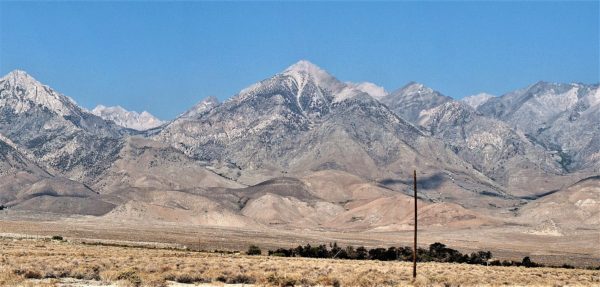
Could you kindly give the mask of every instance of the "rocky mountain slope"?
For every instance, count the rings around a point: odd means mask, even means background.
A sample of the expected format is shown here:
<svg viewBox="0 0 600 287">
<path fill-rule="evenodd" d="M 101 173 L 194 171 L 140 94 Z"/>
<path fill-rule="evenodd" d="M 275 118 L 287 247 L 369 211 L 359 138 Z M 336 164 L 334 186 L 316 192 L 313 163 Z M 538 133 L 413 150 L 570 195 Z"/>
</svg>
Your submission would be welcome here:
<svg viewBox="0 0 600 287">
<path fill-rule="evenodd" d="M 510 194 L 518 196 L 528 196 L 547 191 L 548 185 L 542 183 L 532 184 L 536 175 L 545 178 L 554 178 L 565 173 L 559 163 L 560 159 L 542 147 L 530 141 L 522 132 L 513 129 L 507 124 L 499 120 L 484 116 L 467 105 L 458 101 L 450 101 L 432 109 L 423 111 L 419 124 L 429 131 L 433 136 L 442 140 L 452 146 L 457 155 L 469 162 L 477 169 L 505 187 Z M 527 174 L 521 174 L 522 170 L 527 170 Z"/>
<path fill-rule="evenodd" d="M 548 150 L 556 153 L 561 159 L 562 166 L 567 170 L 572 171 L 588 169 L 592 172 L 598 173 L 600 170 L 598 165 L 600 157 L 600 93 L 599 85 L 568 84 L 560 84 L 539 82 L 528 87 L 489 100 L 477 108 L 481 113 L 504 121 L 516 129 L 521 130 L 532 140 L 542 145 Z"/>
<path fill-rule="evenodd" d="M 192 160 L 181 152 L 165 144 L 139 137 L 128 137 L 118 153 L 115 160 L 108 169 L 103 172 L 99 179 L 91 188 L 104 194 L 118 192 L 124 195 L 136 190 L 192 190 L 196 188 L 224 187 L 231 188 L 239 188 L 244 186 L 218 175 L 199 162 Z"/>
<path fill-rule="evenodd" d="M 103 215 L 115 206 L 100 200 L 98 194 L 85 185 L 81 183 L 64 178 L 51 175 L 18 151 L 12 143 L 8 143 L 0 138 L 0 206 L 16 210 L 24 210 L 36 212 L 46 212 L 72 214 Z"/>
<path fill-rule="evenodd" d="M 48 168 L 59 172 L 64 176 L 87 183 L 91 182 L 109 165 L 120 146 L 120 139 L 129 132 L 122 128 L 85 111 L 69 98 L 56 92 L 49 87 L 42 84 L 24 72 L 16 70 L 0 79 L 0 133 L 15 143 L 27 149 Z"/>
<path fill-rule="evenodd" d="M 215 97 L 214 96 L 210 96 L 203 99 L 191 108 L 179 116 L 179 118 L 185 118 L 194 117 L 200 115 L 205 112 L 219 105 L 220 104 L 219 100 Z"/>
<path fill-rule="evenodd" d="M 545 193 L 551 190 L 560 189 L 584 177 L 599 173 L 598 160 L 593 159 L 600 148 L 592 139 L 599 134 L 594 132 L 600 124 L 595 99 L 598 86 L 568 85 L 571 89 L 562 84 L 563 90 L 558 89 L 558 84 L 539 83 L 528 88 L 496 98 L 484 93 L 456 101 L 420 84 L 412 83 L 381 100 L 393 107 L 398 116 L 410 118 L 415 125 L 422 128 L 432 135 L 450 145 L 457 155 L 483 173 L 506 188 L 507 193 L 520 197 L 530 197 Z M 514 122 L 535 125 L 535 121 L 528 122 L 529 118 L 525 116 L 537 113 L 536 120 L 544 117 L 553 118 L 556 124 L 548 127 L 554 133 L 542 132 L 545 128 L 539 128 L 540 136 L 531 134 L 533 127 L 523 128 L 508 121 L 509 109 L 518 109 L 518 102 L 539 101 L 548 97 L 552 98 L 551 107 L 538 107 L 533 103 L 522 103 L 524 111 L 516 112 L 524 115 Z M 579 108 L 582 119 L 568 129 L 565 118 L 575 112 L 563 112 L 574 108 L 574 99 L 569 100 L 575 93 L 576 88 L 579 92 Z M 571 162 L 572 158 L 566 150 L 558 149 L 556 142 L 559 138 L 565 141 L 570 138 L 578 147 L 576 163 Z M 576 137 L 563 137 L 565 133 L 582 135 L 581 141 Z M 513 99 L 520 95 L 521 100 Z M 582 152 L 586 157 L 579 156 Z"/>
</svg>

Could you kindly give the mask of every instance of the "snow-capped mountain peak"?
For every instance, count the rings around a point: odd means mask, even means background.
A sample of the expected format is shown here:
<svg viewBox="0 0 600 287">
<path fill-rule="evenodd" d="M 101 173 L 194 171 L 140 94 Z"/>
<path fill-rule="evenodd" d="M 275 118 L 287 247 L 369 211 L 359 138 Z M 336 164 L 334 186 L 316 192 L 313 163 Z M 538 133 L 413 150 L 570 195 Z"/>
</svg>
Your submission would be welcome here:
<svg viewBox="0 0 600 287">
<path fill-rule="evenodd" d="M 309 61 L 302 60 L 287 68 L 282 74 L 293 78 L 297 85 L 298 86 L 299 94 L 301 94 L 304 88 L 309 82 L 313 82 L 317 86 L 325 89 L 333 93 L 334 93 L 342 89 L 344 85 L 329 73 Z"/>
<path fill-rule="evenodd" d="M 359 94 L 366 93 L 378 100 L 388 95 L 384 88 L 369 82 L 354 83 L 350 82 L 343 83 L 330 74 L 326 71 L 314 64 L 306 60 L 301 60 L 286 69 L 282 74 L 287 76 L 291 76 L 297 84 L 299 92 L 298 95 L 300 96 L 306 85 L 310 82 L 314 83 L 318 87 L 324 89 L 333 95 L 333 102 L 340 102 L 354 97 Z"/>
<path fill-rule="evenodd" d="M 3 76 L 0 80 L 8 80 L 11 84 L 16 85 L 18 84 L 23 85 L 29 84 L 30 85 L 40 85 L 45 86 L 28 73 L 26 71 L 18 69 L 16 69 Z"/>
<path fill-rule="evenodd" d="M 0 97 L 0 107 L 5 106 L 9 106 L 13 108 L 15 113 L 23 113 L 38 105 L 47 108 L 61 116 L 69 115 L 77 112 L 78 108 L 74 100 L 56 92 L 49 87 L 41 83 L 24 71 L 20 70 L 15 70 L 0 78 L 0 86 L 1 90 Z"/>
<path fill-rule="evenodd" d="M 325 71 L 316 65 L 306 60 L 301 60 L 288 67 L 283 73 L 302 73 L 314 75 L 322 75 L 329 76 L 329 74 Z"/>
<path fill-rule="evenodd" d="M 26 72 L 22 70 L 17 69 L 10 72 L 1 79 L 4 80 L 10 80 L 14 84 L 18 82 L 21 83 L 29 82 L 32 83 L 39 83 L 31 76 Z"/>
<path fill-rule="evenodd" d="M 282 72 L 242 90 L 238 95 L 228 102 L 241 102 L 249 100 L 256 100 L 256 97 L 269 97 L 273 96 L 274 103 L 278 103 L 285 98 L 284 102 L 294 106 L 293 110 L 298 112 L 304 117 L 310 118 L 323 116 L 329 111 L 334 97 L 348 87 L 347 86 L 322 69 L 307 61 L 302 60 L 289 67 Z"/>
<path fill-rule="evenodd" d="M 310 62 L 305 60 L 301 60 L 285 69 L 283 72 L 277 74 L 270 78 L 252 85 L 240 91 L 239 96 L 232 100 L 241 101 L 256 94 L 261 94 L 266 89 L 271 89 L 284 88 L 294 92 L 295 97 L 295 101 L 302 112 L 312 114 L 316 108 L 318 115 L 322 115 L 331 103 L 335 103 L 350 99 L 362 94 L 367 94 L 374 98 L 379 100 L 387 95 L 386 89 L 369 82 L 354 83 L 350 82 L 342 82 L 321 68 Z"/>
<path fill-rule="evenodd" d="M 106 120 L 112 121 L 116 124 L 123 127 L 138 130 L 145 130 L 157 127 L 165 123 L 148 112 L 144 111 L 140 113 L 133 111 L 129 111 L 121 107 L 122 106 L 107 107 L 103 105 L 97 105 L 91 112 L 96 115 Z"/>
</svg>

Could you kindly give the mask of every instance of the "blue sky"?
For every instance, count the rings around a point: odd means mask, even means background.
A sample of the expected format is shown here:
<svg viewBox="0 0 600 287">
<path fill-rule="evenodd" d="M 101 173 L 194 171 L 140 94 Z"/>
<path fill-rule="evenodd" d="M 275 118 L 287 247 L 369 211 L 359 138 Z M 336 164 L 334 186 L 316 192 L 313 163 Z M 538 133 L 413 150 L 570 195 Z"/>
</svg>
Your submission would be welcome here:
<svg viewBox="0 0 600 287">
<path fill-rule="evenodd" d="M 499 95 L 538 81 L 598 83 L 599 74 L 599 2 L 537 2 L 394 2 L 371 3 L 311 2 L 224 2 L 0 2 L 0 73 L 5 74 L 14 69 L 23 69 L 44 83 L 73 98 L 84 107 L 91 108 L 98 104 L 119 105 L 132 110 L 147 110 L 164 119 L 173 118 L 206 96 L 214 95 L 223 101 L 249 85 L 283 70 L 300 59 L 308 59 L 344 81 L 371 81 L 392 91 L 411 81 L 421 82 L 450 96 L 457 98 L 483 91 Z"/>
</svg>

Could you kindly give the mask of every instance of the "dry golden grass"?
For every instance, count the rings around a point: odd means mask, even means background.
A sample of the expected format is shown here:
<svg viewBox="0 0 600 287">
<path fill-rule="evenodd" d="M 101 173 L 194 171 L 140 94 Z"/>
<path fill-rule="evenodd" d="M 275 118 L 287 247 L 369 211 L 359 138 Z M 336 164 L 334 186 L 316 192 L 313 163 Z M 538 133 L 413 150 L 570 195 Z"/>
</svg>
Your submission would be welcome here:
<svg viewBox="0 0 600 287">
<path fill-rule="evenodd" d="M 593 270 L 508 267 L 492 267 L 457 264 L 427 263 L 419 264 L 419 275 L 416 281 L 412 280 L 410 263 L 296 258 L 284 258 L 260 256 L 229 255 L 171 250 L 75 244 L 59 241 L 1 238 L 0 243 L 0 286 L 18 286 L 37 285 L 56 286 L 67 277 L 122 286 L 168 286 L 169 281 L 185 283 L 212 283 L 217 285 L 225 283 L 248 283 L 260 286 L 402 286 L 410 285 L 423 286 L 486 286 L 509 285 L 561 286 L 600 286 L 600 272 Z M 38 281 L 43 278 L 57 278 Z"/>
</svg>

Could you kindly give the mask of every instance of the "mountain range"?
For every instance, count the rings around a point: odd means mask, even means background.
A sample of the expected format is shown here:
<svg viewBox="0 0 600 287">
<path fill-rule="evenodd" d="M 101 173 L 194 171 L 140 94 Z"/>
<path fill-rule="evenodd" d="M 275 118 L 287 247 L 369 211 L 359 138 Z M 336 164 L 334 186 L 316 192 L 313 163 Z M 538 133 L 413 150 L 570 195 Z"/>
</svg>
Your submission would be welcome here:
<svg viewBox="0 0 600 287">
<path fill-rule="evenodd" d="M 570 206 L 581 216 L 596 216 L 600 206 L 600 90 L 598 84 L 561 84 L 540 82 L 501 96 L 481 94 L 456 100 L 420 83 L 412 82 L 390 93 L 374 84 L 343 82 L 308 61 L 300 61 L 281 72 L 246 88 L 223 103 L 210 96 L 172 120 L 164 122 L 145 112 L 139 114 L 116 107 L 98 106 L 91 112 L 22 71 L 14 71 L 0 79 L 0 203 L 8 213 L 12 211 L 98 217 L 103 220 L 150 220 L 202 225 L 259 228 L 283 226 L 324 230 L 390 231 L 410 228 L 412 183 L 411 174 L 416 169 L 419 175 L 420 218 L 427 229 L 448 226 L 463 228 L 512 224 L 539 225 L 549 220 L 557 224 L 561 234 L 593 225 L 593 221 L 569 220 L 570 212 L 547 215 L 558 199 L 565 210 Z"/>
</svg>

